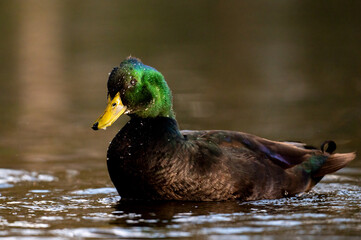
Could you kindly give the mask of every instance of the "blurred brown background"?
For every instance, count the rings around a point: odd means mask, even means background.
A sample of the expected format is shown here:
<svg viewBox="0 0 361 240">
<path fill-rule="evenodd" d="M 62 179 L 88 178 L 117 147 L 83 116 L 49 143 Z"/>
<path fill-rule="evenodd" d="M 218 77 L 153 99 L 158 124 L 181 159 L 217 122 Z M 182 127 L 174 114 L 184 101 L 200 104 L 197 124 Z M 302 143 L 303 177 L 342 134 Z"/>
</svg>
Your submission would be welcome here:
<svg viewBox="0 0 361 240">
<path fill-rule="evenodd" d="M 340 4 L 336 1 L 189 1 L 60 1 L 52 0 L 4 1 L 0 2 L 0 92 L 0 167 L 45 170 L 77 169 L 101 167 L 105 171 L 105 154 L 108 143 L 128 118 L 124 117 L 106 131 L 94 132 L 89 128 L 104 108 L 106 101 L 106 84 L 108 72 L 129 55 L 135 56 L 162 72 L 173 91 L 175 109 L 181 129 L 227 129 L 249 132 L 268 138 L 282 140 L 301 140 L 319 146 L 323 140 L 334 139 L 338 144 L 340 152 L 360 150 L 361 125 L 361 23 L 360 19 L 361 1 L 347 1 Z M 350 166 L 361 167 L 358 159 Z"/>
<path fill-rule="evenodd" d="M 163 73 L 174 94 L 174 109 L 181 129 L 224 129 L 242 131 L 277 140 L 300 140 L 318 146 L 325 140 L 334 139 L 338 145 L 338 152 L 361 151 L 361 1 L 295 1 L 289 0 L 267 1 L 205 1 L 131 0 L 127 1 L 63 0 L 0 0 L 0 236 L 7 238 L 36 239 L 112 238 L 231 239 L 287 239 L 291 236 L 310 239 L 359 239 L 360 225 L 361 163 L 359 155 L 350 165 L 339 172 L 325 177 L 311 192 L 300 197 L 250 202 L 214 202 L 200 203 L 123 201 L 117 205 L 119 197 L 109 178 L 106 163 L 106 152 L 109 142 L 128 119 L 125 115 L 105 131 L 93 131 L 90 126 L 103 111 L 106 103 L 106 85 L 108 73 L 126 57 L 132 54 Z"/>
</svg>

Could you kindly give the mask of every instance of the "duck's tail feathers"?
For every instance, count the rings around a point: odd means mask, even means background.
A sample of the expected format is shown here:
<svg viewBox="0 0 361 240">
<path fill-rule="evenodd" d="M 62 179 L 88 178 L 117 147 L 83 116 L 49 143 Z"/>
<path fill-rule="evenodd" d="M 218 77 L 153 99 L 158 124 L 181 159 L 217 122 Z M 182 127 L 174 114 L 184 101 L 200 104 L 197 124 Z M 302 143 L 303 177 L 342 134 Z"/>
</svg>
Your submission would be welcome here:
<svg viewBox="0 0 361 240">
<path fill-rule="evenodd" d="M 353 160 L 356 156 L 355 152 L 350 152 L 352 153 L 344 153 L 340 154 L 340 153 L 331 154 L 317 171 L 312 174 L 312 178 L 317 178 L 321 177 L 321 178 L 327 174 L 333 173 L 346 166 L 349 162 Z"/>
</svg>

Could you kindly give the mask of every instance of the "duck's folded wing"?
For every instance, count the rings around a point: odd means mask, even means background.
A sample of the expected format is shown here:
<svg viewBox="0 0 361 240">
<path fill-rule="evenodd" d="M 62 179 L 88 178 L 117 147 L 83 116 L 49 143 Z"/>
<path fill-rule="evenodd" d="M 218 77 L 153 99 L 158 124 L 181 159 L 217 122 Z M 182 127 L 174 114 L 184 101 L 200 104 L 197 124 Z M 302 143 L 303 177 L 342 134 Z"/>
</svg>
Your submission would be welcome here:
<svg viewBox="0 0 361 240">
<path fill-rule="evenodd" d="M 319 150 L 313 149 L 309 149 L 305 144 L 293 142 L 283 142 L 273 141 L 249 134 L 240 132 L 228 131 L 202 131 L 203 134 L 199 134 L 202 132 L 194 133 L 198 138 L 201 137 L 209 140 L 216 141 L 219 146 L 223 146 L 235 148 L 248 148 L 249 150 L 259 154 L 263 154 L 267 156 L 271 161 L 285 169 L 290 168 L 303 162 L 307 160 L 313 154 L 324 154 Z"/>
<path fill-rule="evenodd" d="M 305 148 L 306 144 L 297 143 L 293 142 L 283 142 L 273 141 L 259 137 L 247 134 L 240 134 L 245 135 L 243 138 L 243 142 L 246 146 L 255 151 L 259 151 L 265 154 L 276 164 L 286 169 L 292 167 L 301 163 L 309 159 L 312 154 L 322 154 L 322 152 L 318 150 Z"/>
</svg>

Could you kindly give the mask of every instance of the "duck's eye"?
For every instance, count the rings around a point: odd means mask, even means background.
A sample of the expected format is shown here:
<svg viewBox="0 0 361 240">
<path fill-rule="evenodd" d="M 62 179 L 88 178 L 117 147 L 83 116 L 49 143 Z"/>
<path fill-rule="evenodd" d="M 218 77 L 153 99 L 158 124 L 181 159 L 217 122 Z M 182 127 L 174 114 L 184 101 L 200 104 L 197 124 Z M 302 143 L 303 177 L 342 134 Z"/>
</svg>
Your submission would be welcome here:
<svg viewBox="0 0 361 240">
<path fill-rule="evenodd" d="M 136 79 L 132 79 L 130 82 L 131 85 L 134 86 L 136 85 L 137 81 Z"/>
<path fill-rule="evenodd" d="M 114 107 L 118 104 L 114 103 L 113 102 L 112 107 Z"/>
</svg>

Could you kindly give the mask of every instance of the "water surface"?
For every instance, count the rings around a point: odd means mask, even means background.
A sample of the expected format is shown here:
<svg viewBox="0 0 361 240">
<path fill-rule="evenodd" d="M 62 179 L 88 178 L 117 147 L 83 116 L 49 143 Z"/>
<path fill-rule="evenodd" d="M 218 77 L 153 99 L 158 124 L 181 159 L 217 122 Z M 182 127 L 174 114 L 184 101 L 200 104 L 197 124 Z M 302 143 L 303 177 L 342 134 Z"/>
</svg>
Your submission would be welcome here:
<svg viewBox="0 0 361 240">
<path fill-rule="evenodd" d="M 190 2 L 146 1 L 33 1 L 1 1 L 0 6 L 1 54 L 0 89 L 0 237 L 25 239 L 114 238 L 255 239 L 287 239 L 292 236 L 309 239 L 358 239 L 361 233 L 360 199 L 361 193 L 361 163 L 358 156 L 347 168 L 325 178 L 310 192 L 296 198 L 247 202 L 121 202 L 108 176 L 105 157 L 108 143 L 129 118 L 124 117 L 105 131 L 94 132 L 90 128 L 93 122 L 104 109 L 106 101 L 106 82 L 109 71 L 131 53 L 162 72 L 173 91 L 176 116 L 182 129 L 224 129 L 248 132 L 274 140 L 300 140 L 319 147 L 324 140 L 333 139 L 338 143 L 338 152 L 361 151 L 361 51 L 360 18 L 361 4 L 357 2 L 339 4 L 333 1 L 326 3 L 280 1 L 276 3 L 245 1 L 194 1 Z"/>
</svg>

